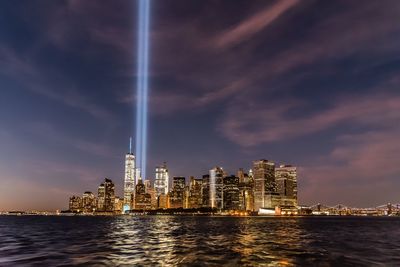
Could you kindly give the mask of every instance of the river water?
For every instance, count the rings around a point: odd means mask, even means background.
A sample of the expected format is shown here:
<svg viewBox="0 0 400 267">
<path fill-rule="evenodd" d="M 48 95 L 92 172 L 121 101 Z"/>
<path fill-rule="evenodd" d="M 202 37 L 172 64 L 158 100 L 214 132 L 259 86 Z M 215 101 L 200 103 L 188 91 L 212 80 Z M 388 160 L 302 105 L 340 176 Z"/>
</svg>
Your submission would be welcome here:
<svg viewBox="0 0 400 267">
<path fill-rule="evenodd" d="M 114 217 L 66 216 L 0 216 L 0 266 L 162 266 L 350 266 L 400 266 L 400 217 L 295 217 L 285 218 L 263 217 L 215 217 L 145 216 L 141 217 L 119 216 Z"/>
</svg>

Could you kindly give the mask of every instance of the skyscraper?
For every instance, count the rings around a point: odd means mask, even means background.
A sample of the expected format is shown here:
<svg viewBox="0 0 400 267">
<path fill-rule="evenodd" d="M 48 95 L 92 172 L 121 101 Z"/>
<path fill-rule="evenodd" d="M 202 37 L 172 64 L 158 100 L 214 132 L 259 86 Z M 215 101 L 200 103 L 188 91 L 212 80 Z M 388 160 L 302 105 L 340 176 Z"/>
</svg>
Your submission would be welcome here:
<svg viewBox="0 0 400 267">
<path fill-rule="evenodd" d="M 261 160 L 255 161 L 254 160 L 253 165 L 254 189 L 254 210 L 257 211 L 261 208 L 274 208 L 276 197 L 275 169 L 275 165 L 274 163 L 264 159 Z"/>
<path fill-rule="evenodd" d="M 223 209 L 223 182 L 224 172 L 222 168 L 220 167 L 215 167 L 209 171 L 210 175 L 210 207 L 212 208 Z"/>
<path fill-rule="evenodd" d="M 155 187 L 157 197 L 161 195 L 167 195 L 169 190 L 169 176 L 167 167 L 165 161 L 164 164 L 160 166 L 156 167 L 155 180 L 154 185 L 154 189 Z"/>
<path fill-rule="evenodd" d="M 184 198 L 186 182 L 185 181 L 185 177 L 173 177 L 172 186 L 172 190 L 171 190 L 169 199 L 170 203 L 170 208 L 182 208 L 184 204 Z"/>
<path fill-rule="evenodd" d="M 146 187 L 144 183 L 143 184 L 142 179 L 139 179 L 135 189 L 135 209 L 139 209 L 146 210 L 151 209 L 152 205 L 151 204 L 151 196 L 150 194 L 146 192 Z"/>
<path fill-rule="evenodd" d="M 189 191 L 188 200 L 188 208 L 198 208 L 202 207 L 203 202 L 202 189 L 203 183 L 203 179 L 197 179 L 192 176 L 193 177 L 190 177 Z"/>
<path fill-rule="evenodd" d="M 113 182 L 109 179 L 105 178 L 104 182 L 100 184 L 99 188 L 98 189 L 98 204 L 97 202 L 98 211 L 107 212 L 112 212 L 114 211 L 115 197 L 115 187 Z"/>
<path fill-rule="evenodd" d="M 133 208 L 134 196 L 136 181 L 135 157 L 132 152 L 132 138 L 130 138 L 130 140 L 129 153 L 126 154 L 125 159 L 125 167 L 124 188 L 124 206 L 123 210 L 124 212 Z"/>
<path fill-rule="evenodd" d="M 84 212 L 93 212 L 96 208 L 96 199 L 95 195 L 91 192 L 89 191 L 87 191 L 83 193 L 82 200 L 82 207 Z"/>
<path fill-rule="evenodd" d="M 223 178 L 223 206 L 225 210 L 239 210 L 239 186 L 238 188 L 239 182 L 239 178 L 234 175 L 230 175 L 232 176 L 227 176 Z"/>
<path fill-rule="evenodd" d="M 208 174 L 202 176 L 202 187 L 201 191 L 202 199 L 202 207 L 206 207 L 207 208 L 211 206 L 210 203 L 210 175 Z"/>
<path fill-rule="evenodd" d="M 69 210 L 72 212 L 81 212 L 82 210 L 82 198 L 78 196 L 71 196 L 69 200 Z"/>
<path fill-rule="evenodd" d="M 297 207 L 297 171 L 296 167 L 289 165 L 280 165 L 280 167 L 276 168 L 275 172 L 277 187 L 277 192 L 280 196 L 280 205 L 285 206 Z"/>
</svg>

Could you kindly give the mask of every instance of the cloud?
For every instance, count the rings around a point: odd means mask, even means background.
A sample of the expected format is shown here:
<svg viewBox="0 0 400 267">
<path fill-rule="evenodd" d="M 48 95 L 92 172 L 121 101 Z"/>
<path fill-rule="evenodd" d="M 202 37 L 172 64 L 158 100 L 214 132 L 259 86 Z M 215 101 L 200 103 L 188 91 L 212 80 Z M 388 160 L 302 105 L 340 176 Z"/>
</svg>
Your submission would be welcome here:
<svg viewBox="0 0 400 267">
<path fill-rule="evenodd" d="M 263 103 L 232 104 L 228 110 L 220 120 L 218 131 L 230 140 L 242 146 L 253 146 L 264 143 L 291 139 L 314 133 L 335 127 L 342 123 L 352 123 L 367 126 L 374 126 L 387 127 L 393 124 L 395 121 L 400 119 L 400 97 L 395 95 L 382 96 L 378 95 L 373 95 L 366 97 L 349 97 L 338 100 L 330 107 L 323 110 L 317 110 L 310 114 L 300 116 L 295 112 L 307 108 L 306 104 L 299 101 L 285 101 L 282 103 L 272 103 L 268 106 Z"/>
<path fill-rule="evenodd" d="M 82 94 L 82 90 L 72 83 L 68 81 L 64 74 L 55 70 L 51 70 L 47 69 L 34 60 L 34 55 L 26 56 L 18 55 L 14 50 L 3 47 L 0 47 L 0 72 L 10 77 L 16 78 L 14 79 L 25 86 L 23 87 L 30 91 L 60 102 L 68 106 L 82 110 L 99 119 L 108 120 L 114 117 L 111 112 L 95 103 L 89 100 Z"/>
<path fill-rule="evenodd" d="M 243 41 L 248 39 L 272 23 L 282 15 L 286 11 L 296 5 L 300 1 L 296 0 L 280 0 L 275 3 L 272 7 L 268 7 L 241 22 L 237 25 L 230 29 L 220 34 L 212 43 L 218 48 L 225 48 Z"/>
</svg>

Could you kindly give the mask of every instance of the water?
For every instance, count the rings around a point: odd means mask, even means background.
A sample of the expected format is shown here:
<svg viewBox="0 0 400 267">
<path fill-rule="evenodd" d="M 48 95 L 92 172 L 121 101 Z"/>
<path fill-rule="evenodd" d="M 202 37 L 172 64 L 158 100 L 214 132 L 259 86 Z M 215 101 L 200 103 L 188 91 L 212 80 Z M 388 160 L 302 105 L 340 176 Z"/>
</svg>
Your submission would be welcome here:
<svg viewBox="0 0 400 267">
<path fill-rule="evenodd" d="M 106 217 L 22 216 L 0 216 L 0 266 L 130 266 L 134 265 L 145 266 L 206 266 L 296 266 L 400 266 L 400 218 L 390 217 L 313 217 L 279 218 L 257 217 L 185 217 L 163 216 L 131 217 Z"/>
</svg>

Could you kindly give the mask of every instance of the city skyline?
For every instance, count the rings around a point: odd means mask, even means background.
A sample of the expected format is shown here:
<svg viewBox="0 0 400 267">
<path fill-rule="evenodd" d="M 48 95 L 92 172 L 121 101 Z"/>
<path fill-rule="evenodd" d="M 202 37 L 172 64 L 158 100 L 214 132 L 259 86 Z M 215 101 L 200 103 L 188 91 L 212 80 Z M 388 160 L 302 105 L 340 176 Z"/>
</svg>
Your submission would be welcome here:
<svg viewBox="0 0 400 267">
<path fill-rule="evenodd" d="M 362 4 L 343 1 L 328 2 L 291 0 L 271 1 L 236 1 L 234 6 L 229 1 L 151 1 L 150 41 L 147 175 L 143 179 L 155 179 L 155 167 L 167 161 L 169 176 L 200 177 L 215 166 L 221 166 L 231 174 L 239 168 L 250 170 L 253 160 L 265 158 L 278 163 L 290 164 L 298 168 L 298 198 L 300 203 L 346 204 L 361 207 L 398 202 L 400 146 L 397 140 L 400 133 L 398 122 L 400 118 L 399 69 L 400 26 L 397 22 L 400 5 L 398 1 L 366 2 Z M 70 1 L 45 2 L 0 2 L 0 210 L 54 210 L 64 206 L 68 197 L 88 190 L 93 191 L 106 176 L 114 181 L 118 196 L 124 197 L 125 162 L 129 137 L 138 138 L 135 133 L 136 115 L 137 7 L 135 2 Z"/>
<path fill-rule="evenodd" d="M 190 176 L 188 184 L 185 176 L 174 176 L 170 178 L 166 161 L 155 168 L 155 177 L 153 181 L 149 179 L 144 180 L 139 174 L 140 167 L 135 162 L 136 157 L 132 152 L 132 138 L 130 138 L 129 152 L 125 156 L 125 171 L 123 193 L 123 198 L 116 195 L 115 186 L 111 179 L 105 178 L 98 188 L 97 198 L 91 191 L 85 191 L 82 196 L 74 195 L 69 198 L 68 209 L 63 209 L 61 213 L 72 213 L 96 215 L 110 215 L 133 214 L 151 211 L 155 212 L 167 210 L 172 213 L 174 209 L 187 212 L 209 212 L 219 214 L 226 212 L 233 215 L 253 215 L 265 213 L 279 215 L 297 215 L 304 212 L 302 205 L 298 205 L 297 174 L 297 167 L 290 165 L 276 165 L 272 161 L 264 159 L 253 161 L 252 169 L 247 172 L 242 168 L 238 168 L 236 174 L 231 175 L 219 165 L 210 169 L 208 173 L 198 177 Z"/>
</svg>

